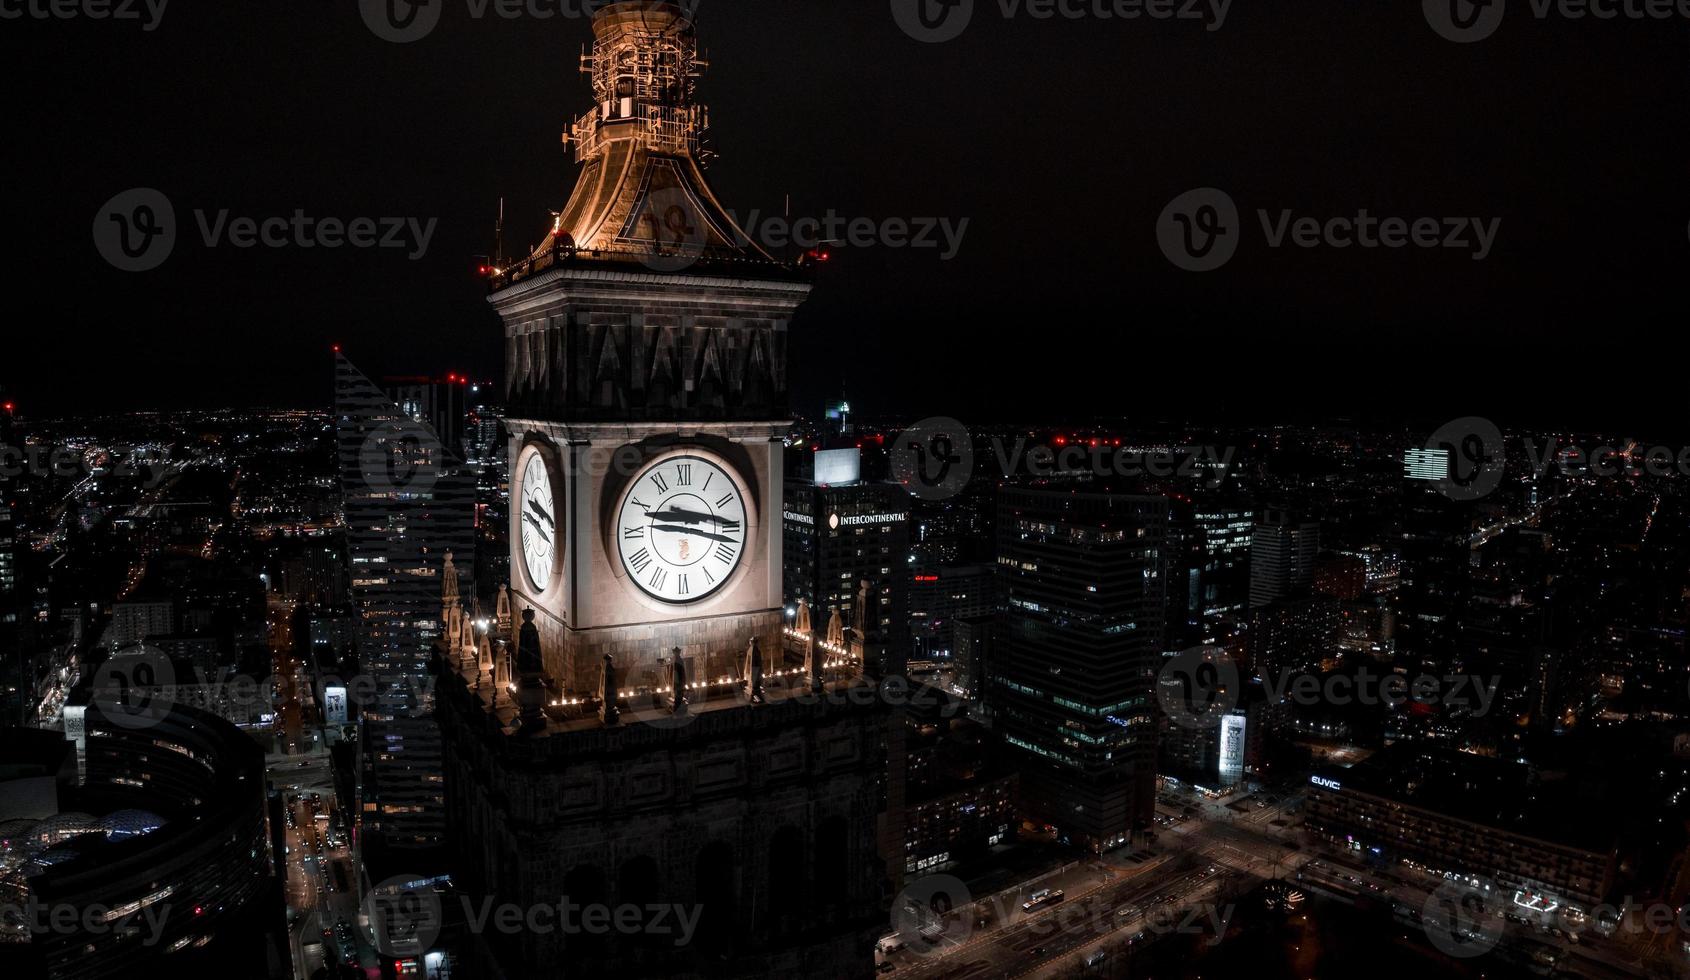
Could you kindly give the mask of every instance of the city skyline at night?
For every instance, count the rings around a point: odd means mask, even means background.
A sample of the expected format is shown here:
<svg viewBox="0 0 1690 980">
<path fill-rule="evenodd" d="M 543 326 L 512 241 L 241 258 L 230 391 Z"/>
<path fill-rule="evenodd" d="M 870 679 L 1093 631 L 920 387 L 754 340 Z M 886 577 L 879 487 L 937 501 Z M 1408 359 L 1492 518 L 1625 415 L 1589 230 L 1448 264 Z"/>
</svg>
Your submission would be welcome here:
<svg viewBox="0 0 1690 980">
<path fill-rule="evenodd" d="M 1273 12 L 1219 0 L 902 0 L 798 9 L 757 0 L 362 0 L 327 9 L 189 9 L 160 0 L 0 0 L 17 149 L 0 168 L 14 218 L 0 387 L 0 970 L 30 980 L 223 975 L 279 980 L 785 980 L 1132 980 L 1157 977 L 1690 978 L 1690 432 L 1656 346 L 1684 317 L 1686 135 L 1671 119 L 1690 5 L 1679 0 L 1431 0 L 1387 10 L 1322 3 Z"/>
</svg>

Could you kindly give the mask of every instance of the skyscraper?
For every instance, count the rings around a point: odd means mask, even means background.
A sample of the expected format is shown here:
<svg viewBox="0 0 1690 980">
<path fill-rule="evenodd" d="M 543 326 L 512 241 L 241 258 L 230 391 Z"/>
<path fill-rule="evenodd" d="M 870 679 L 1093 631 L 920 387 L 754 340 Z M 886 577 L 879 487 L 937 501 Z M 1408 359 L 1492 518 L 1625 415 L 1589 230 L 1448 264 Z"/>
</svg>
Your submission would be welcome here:
<svg viewBox="0 0 1690 980">
<path fill-rule="evenodd" d="M 441 632 L 439 570 L 448 551 L 466 557 L 474 554 L 475 474 L 452 454 L 427 422 L 419 421 L 420 403 L 409 412 L 368 379 L 345 356 L 336 353 L 336 416 L 341 482 L 353 591 L 359 614 L 358 658 L 360 672 L 371 680 L 371 703 L 361 705 L 360 816 L 363 842 L 403 848 L 437 847 L 444 829 L 439 733 L 432 716 L 428 663 Z"/>
<path fill-rule="evenodd" d="M 837 611 L 874 651 L 868 666 L 881 676 L 904 673 L 909 644 L 907 555 L 911 520 L 910 496 L 900 485 L 862 481 L 857 450 L 834 450 L 816 455 L 842 461 L 843 467 L 831 470 L 820 461 L 816 478 L 787 480 L 783 510 L 784 546 L 783 596 L 791 607 L 803 600 L 824 624 Z"/>
<path fill-rule="evenodd" d="M 694 96 L 701 65 L 693 21 L 678 2 L 620 2 L 597 10 L 589 68 L 596 99 L 569 134 L 583 168 L 574 193 L 542 244 L 516 266 L 496 271 L 490 301 L 504 322 L 511 473 L 511 632 L 505 645 L 445 641 L 440 702 L 458 883 L 525 907 L 556 905 L 560 895 L 597 913 L 669 903 L 701 911 L 696 935 L 681 943 L 635 924 L 599 933 L 481 935 L 460 957 L 467 975 L 538 976 L 871 976 L 885 869 L 875 849 L 888 721 L 851 649 L 783 621 L 784 436 L 789 426 L 785 333 L 811 288 L 806 276 L 753 246 L 716 199 L 698 166 L 705 112 Z"/>
<path fill-rule="evenodd" d="M 1098 853 L 1145 833 L 1153 816 L 1156 751 L 1156 718 L 1153 683 L 1159 660 L 1164 604 L 1164 553 L 1169 506 L 1166 497 L 1117 494 L 1098 487 L 1004 487 L 999 496 L 999 574 L 1002 624 L 990 660 L 990 701 L 1002 740 L 1021 761 L 1023 805 L 1030 817 L 1055 826 L 1060 836 Z"/>
<path fill-rule="evenodd" d="M 1296 518 L 1284 510 L 1270 510 L 1254 526 L 1251 544 L 1250 573 L 1250 604 L 1252 608 L 1263 606 L 1277 599 L 1304 595 L 1312 588 L 1315 562 L 1319 552 L 1319 522 Z"/>
</svg>

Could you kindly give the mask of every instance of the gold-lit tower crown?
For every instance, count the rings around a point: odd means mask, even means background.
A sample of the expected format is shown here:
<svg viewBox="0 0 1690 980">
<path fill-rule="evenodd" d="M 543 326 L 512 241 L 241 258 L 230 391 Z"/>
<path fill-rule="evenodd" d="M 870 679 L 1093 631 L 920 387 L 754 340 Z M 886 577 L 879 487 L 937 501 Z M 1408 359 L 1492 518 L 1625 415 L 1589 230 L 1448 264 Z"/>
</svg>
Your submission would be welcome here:
<svg viewBox="0 0 1690 980">
<path fill-rule="evenodd" d="M 708 121 L 706 108 L 695 102 L 697 80 L 707 65 L 698 55 L 697 37 L 690 16 L 675 2 L 621 2 L 606 7 L 594 20 L 595 42 L 591 53 L 582 58 L 582 73 L 590 75 L 598 105 L 575 120 L 564 140 L 574 145 L 577 159 L 583 162 L 604 152 L 611 139 L 639 140 L 648 150 L 698 157 Z"/>
<path fill-rule="evenodd" d="M 591 78 L 597 105 L 577 118 L 564 137 L 582 168 L 573 192 L 542 243 L 516 268 L 495 275 L 495 286 L 505 285 L 564 261 L 637 262 L 668 271 L 772 271 L 781 265 L 750 239 L 711 190 L 702 168 L 708 111 L 696 101 L 696 84 L 706 65 L 699 56 L 695 29 L 686 5 L 668 0 L 628 0 L 607 5 L 595 14 L 593 51 L 583 58 L 582 68 Z"/>
</svg>

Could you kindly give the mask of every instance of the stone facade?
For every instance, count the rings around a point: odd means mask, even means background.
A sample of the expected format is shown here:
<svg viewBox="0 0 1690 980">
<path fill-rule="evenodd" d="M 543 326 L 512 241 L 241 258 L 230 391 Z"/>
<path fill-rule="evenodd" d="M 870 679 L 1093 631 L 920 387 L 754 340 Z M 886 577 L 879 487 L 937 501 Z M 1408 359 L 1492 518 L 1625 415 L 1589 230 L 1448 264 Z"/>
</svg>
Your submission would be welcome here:
<svg viewBox="0 0 1690 980">
<path fill-rule="evenodd" d="M 871 977 L 874 940 L 885 927 L 882 865 L 874 850 L 880 776 L 885 765 L 887 713 L 861 678 L 836 681 L 820 696 L 773 693 L 767 703 L 702 704 L 691 715 L 631 718 L 621 725 L 558 725 L 540 736 L 507 735 L 469 679 L 449 671 L 440 688 L 451 818 L 460 867 L 456 880 L 473 901 L 556 906 L 563 897 L 581 905 L 675 904 L 698 911 L 698 930 L 691 942 L 678 947 L 673 937 L 644 935 L 576 936 L 488 930 L 473 937 L 459 964 L 474 977 L 496 960 L 507 977 Z"/>
</svg>

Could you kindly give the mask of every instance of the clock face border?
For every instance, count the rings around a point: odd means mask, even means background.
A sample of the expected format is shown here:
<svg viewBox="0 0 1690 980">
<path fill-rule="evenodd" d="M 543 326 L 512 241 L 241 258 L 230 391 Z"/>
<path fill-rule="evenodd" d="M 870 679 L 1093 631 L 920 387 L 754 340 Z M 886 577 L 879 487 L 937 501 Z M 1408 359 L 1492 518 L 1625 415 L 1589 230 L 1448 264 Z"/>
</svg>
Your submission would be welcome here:
<svg viewBox="0 0 1690 980">
<path fill-rule="evenodd" d="M 692 608 L 717 601 L 731 594 L 753 563 L 753 556 L 758 545 L 758 509 L 749 484 L 739 466 L 721 453 L 704 446 L 690 445 L 668 449 L 643 461 L 610 499 L 611 507 L 605 526 L 605 545 L 608 561 L 615 577 L 632 587 L 632 594 L 650 608 L 667 613 Z M 732 481 L 743 510 L 745 527 L 740 556 L 733 569 L 707 592 L 695 598 L 682 600 L 670 599 L 652 592 L 624 562 L 621 551 L 620 522 L 622 513 L 641 482 L 664 465 L 689 458 L 710 464 Z"/>
<path fill-rule="evenodd" d="M 565 488 L 558 478 L 555 454 L 541 442 L 528 442 L 519 453 L 513 497 L 513 520 L 516 532 L 513 542 L 514 564 L 519 568 L 523 583 L 534 597 L 545 596 L 558 588 L 560 582 L 565 536 L 556 531 L 556 524 L 561 524 L 559 497 Z M 552 515 L 555 522 L 550 573 L 546 584 L 543 588 L 533 578 L 521 533 L 523 505 L 526 497 L 528 472 L 535 460 L 539 461 L 545 474 L 552 497 Z"/>
</svg>

